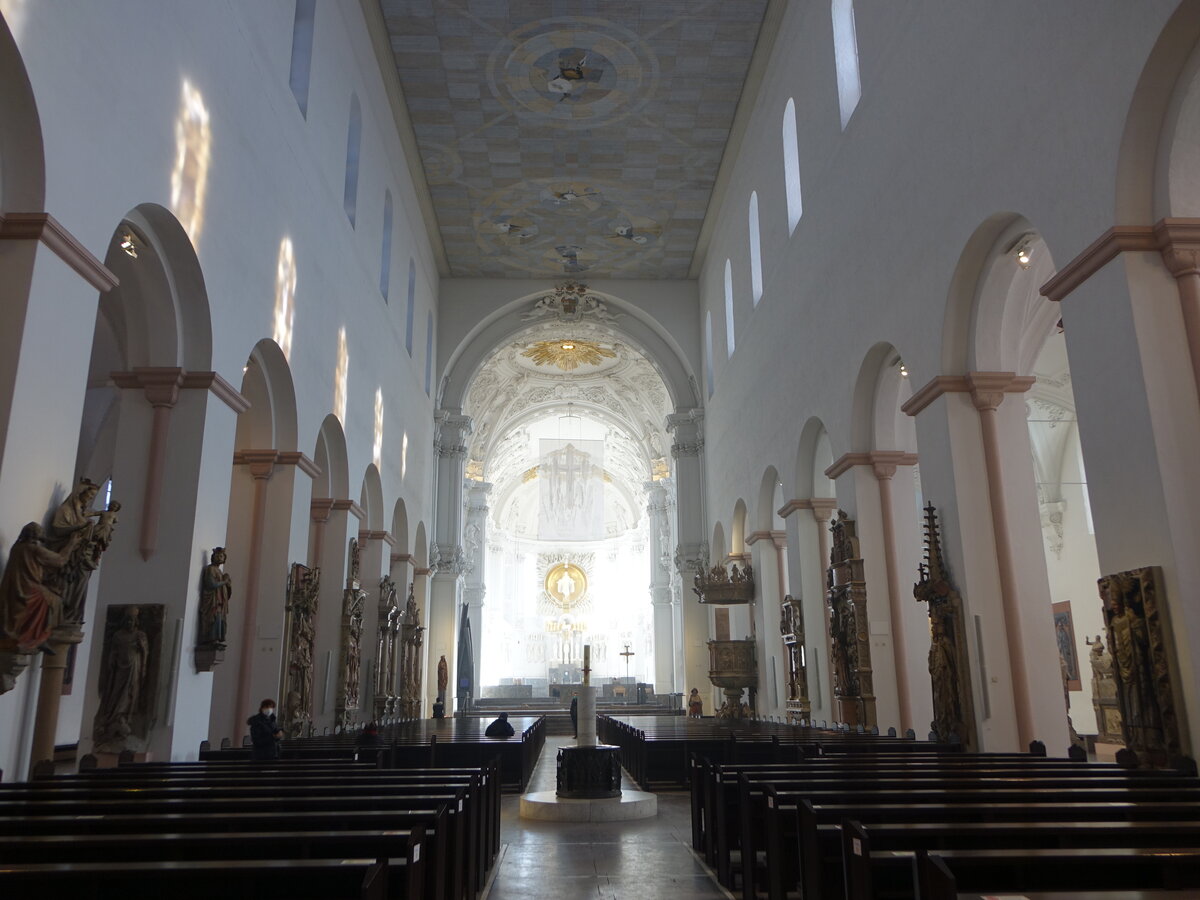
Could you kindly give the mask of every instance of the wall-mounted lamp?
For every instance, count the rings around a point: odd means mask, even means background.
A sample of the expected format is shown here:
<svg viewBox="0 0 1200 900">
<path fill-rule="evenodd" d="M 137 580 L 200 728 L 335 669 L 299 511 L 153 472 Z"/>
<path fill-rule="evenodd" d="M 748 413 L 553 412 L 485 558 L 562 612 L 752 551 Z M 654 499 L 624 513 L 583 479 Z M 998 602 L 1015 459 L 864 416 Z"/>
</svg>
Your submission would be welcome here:
<svg viewBox="0 0 1200 900">
<path fill-rule="evenodd" d="M 909 377 L 909 372 L 906 367 L 902 362 L 899 368 L 899 374 L 905 378 Z"/>
<path fill-rule="evenodd" d="M 135 240 L 131 232 L 126 231 L 122 234 L 120 239 L 119 246 L 129 257 L 136 259 L 138 256 Z"/>
<path fill-rule="evenodd" d="M 1032 245 L 1036 239 L 1036 235 L 1028 233 L 1021 236 L 1010 248 L 1008 253 L 1012 255 L 1017 264 L 1023 269 L 1029 269 L 1032 263 L 1031 252 Z"/>
</svg>

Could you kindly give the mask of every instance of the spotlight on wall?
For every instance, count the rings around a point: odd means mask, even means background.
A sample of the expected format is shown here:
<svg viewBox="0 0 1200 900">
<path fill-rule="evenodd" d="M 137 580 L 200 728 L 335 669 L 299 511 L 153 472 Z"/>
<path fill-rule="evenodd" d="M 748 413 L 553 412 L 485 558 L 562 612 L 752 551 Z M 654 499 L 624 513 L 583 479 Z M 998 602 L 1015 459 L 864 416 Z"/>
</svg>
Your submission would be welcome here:
<svg viewBox="0 0 1200 900">
<path fill-rule="evenodd" d="M 135 240 L 131 232 L 126 231 L 122 234 L 120 239 L 119 246 L 129 257 L 136 259 L 138 256 Z"/>
<path fill-rule="evenodd" d="M 899 374 L 905 378 L 909 377 L 909 372 L 906 367 L 902 362 L 899 368 Z"/>
<path fill-rule="evenodd" d="M 1010 248 L 1008 253 L 1012 255 L 1018 265 L 1024 269 L 1029 269 L 1032 263 L 1031 252 L 1032 245 L 1036 239 L 1036 235 L 1028 233 L 1021 236 Z"/>
</svg>

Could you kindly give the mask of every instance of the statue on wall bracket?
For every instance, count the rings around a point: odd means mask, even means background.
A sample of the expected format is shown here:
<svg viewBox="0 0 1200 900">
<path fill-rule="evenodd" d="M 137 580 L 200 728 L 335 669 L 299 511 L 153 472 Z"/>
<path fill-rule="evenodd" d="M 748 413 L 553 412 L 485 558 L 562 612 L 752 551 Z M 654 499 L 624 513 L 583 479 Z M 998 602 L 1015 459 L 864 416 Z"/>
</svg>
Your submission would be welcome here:
<svg viewBox="0 0 1200 900">
<path fill-rule="evenodd" d="M 852 726 L 861 725 L 868 730 L 877 725 L 876 710 L 870 649 L 864 564 L 860 554 L 855 523 L 840 509 L 830 527 L 832 538 L 830 565 L 827 572 L 827 602 L 830 621 L 831 661 L 834 701 L 840 721 Z"/>
<path fill-rule="evenodd" d="M 964 619 L 961 597 L 951 583 L 941 548 L 939 527 L 935 507 L 930 503 L 925 506 L 924 536 L 925 542 L 925 562 L 919 566 L 919 580 L 914 584 L 913 593 L 916 601 L 927 603 L 931 640 L 928 664 L 932 690 L 934 718 L 931 724 L 931 734 L 939 741 L 946 743 L 960 743 L 972 751 L 977 746 L 971 684 L 968 672 Z"/>
<path fill-rule="evenodd" d="M 1162 569 L 1151 566 L 1104 576 L 1098 580 L 1114 681 L 1126 747 L 1136 754 L 1139 764 L 1154 767 L 1174 766 L 1182 753 L 1172 679 L 1166 604 L 1163 588 Z"/>
<path fill-rule="evenodd" d="M 197 642 L 194 655 L 197 672 L 209 671 L 223 661 L 226 647 L 226 635 L 232 589 L 232 579 L 222 568 L 226 560 L 225 547 L 213 547 L 210 556 L 210 563 L 204 568 L 201 578 L 201 599 L 199 607 L 199 626 Z"/>
</svg>

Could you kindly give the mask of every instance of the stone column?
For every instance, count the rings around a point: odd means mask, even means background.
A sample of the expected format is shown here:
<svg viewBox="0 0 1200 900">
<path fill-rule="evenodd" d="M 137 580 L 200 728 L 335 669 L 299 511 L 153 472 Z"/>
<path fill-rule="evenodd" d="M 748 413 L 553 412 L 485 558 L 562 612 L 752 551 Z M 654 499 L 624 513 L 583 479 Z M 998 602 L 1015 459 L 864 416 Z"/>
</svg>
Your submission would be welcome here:
<svg viewBox="0 0 1200 900">
<path fill-rule="evenodd" d="M 1019 744 L 1024 748 L 1037 737 L 1033 719 L 1033 704 L 1021 623 L 1021 605 L 1017 587 L 1018 582 L 1010 534 L 997 420 L 997 411 L 1007 392 L 1027 390 L 1033 383 L 1033 377 L 1018 377 L 1011 373 L 972 373 L 967 376 L 972 403 L 979 412 L 1000 590 L 1013 686 L 1014 702 Z"/>
<path fill-rule="evenodd" d="M 481 680 L 482 618 L 483 601 L 486 593 L 485 566 L 487 539 L 487 519 L 489 508 L 486 502 L 492 487 L 489 483 L 468 480 L 464 486 L 467 495 L 466 522 L 464 529 L 464 545 L 465 571 L 463 598 L 467 604 L 473 639 L 473 663 L 476 681 L 476 696 L 480 696 Z"/>
<path fill-rule="evenodd" d="M 472 429 L 471 419 L 460 413 L 440 409 L 435 415 L 435 441 L 436 464 L 434 494 L 435 504 L 433 538 L 429 550 L 429 567 L 433 573 L 428 622 L 428 665 L 426 683 L 432 692 L 427 707 L 431 709 L 436 695 L 437 661 L 444 653 L 449 667 L 447 714 L 452 712 L 452 697 L 457 694 L 456 649 L 456 630 L 466 564 L 462 546 L 464 506 L 464 480 L 467 449 L 466 443 Z"/>
<path fill-rule="evenodd" d="M 679 645 L 683 656 L 685 681 L 681 688 L 686 692 L 695 687 L 709 694 L 707 641 L 710 637 L 707 610 L 701 606 L 692 591 L 692 581 L 696 573 L 709 567 L 709 538 L 705 499 L 704 464 L 703 412 L 699 409 L 677 411 L 667 417 L 667 425 L 674 438 L 671 451 L 675 463 L 676 507 L 676 545 L 674 561 L 681 595 L 683 630 Z"/>
<path fill-rule="evenodd" d="M 674 631 L 671 582 L 672 566 L 670 478 L 646 483 L 650 557 L 651 561 L 650 586 L 654 634 L 655 667 L 653 676 L 655 694 L 666 694 L 679 690 L 674 682 L 674 656 L 676 643 Z"/>
<path fill-rule="evenodd" d="M 51 633 L 48 642 L 55 655 L 42 655 L 41 675 L 30 759 L 31 764 L 30 777 L 34 766 L 41 760 L 53 760 L 59 708 L 63 683 L 70 647 L 81 643 L 83 639 L 82 627 L 73 624 L 56 627 Z"/>
<path fill-rule="evenodd" d="M 234 723 L 241 721 L 244 711 L 256 708 L 250 685 L 254 652 L 257 645 L 256 634 L 261 560 L 264 535 L 268 483 L 273 471 L 278 454 L 275 449 L 263 450 L 242 450 L 234 454 L 234 465 L 246 465 L 253 480 L 253 494 L 250 536 L 246 567 L 245 589 L 241 601 L 243 615 L 239 638 L 240 644 L 236 696 L 233 712 Z"/>
<path fill-rule="evenodd" d="M 916 465 L 915 454 L 908 454 L 897 451 L 878 451 L 871 454 L 873 470 L 879 486 L 885 568 L 892 633 L 901 732 L 914 728 L 907 657 L 907 641 L 904 625 L 904 599 L 901 593 L 899 568 L 897 554 L 892 483 L 898 465 Z"/>
<path fill-rule="evenodd" d="M 1200 220 L 1170 220 L 1159 223 L 1156 229 L 1164 245 L 1161 251 L 1165 265 L 1176 280 L 1185 333 L 1197 392 L 1200 393 Z"/>
</svg>

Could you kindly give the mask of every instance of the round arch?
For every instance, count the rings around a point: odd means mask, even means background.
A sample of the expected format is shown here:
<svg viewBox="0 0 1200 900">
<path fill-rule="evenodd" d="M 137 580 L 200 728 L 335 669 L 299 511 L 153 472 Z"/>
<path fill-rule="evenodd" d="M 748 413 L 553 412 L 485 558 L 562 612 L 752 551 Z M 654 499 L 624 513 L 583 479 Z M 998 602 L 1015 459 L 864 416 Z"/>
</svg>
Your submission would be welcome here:
<svg viewBox="0 0 1200 900">
<path fill-rule="evenodd" d="M 398 498 L 395 503 L 391 523 L 391 533 L 401 554 L 410 552 L 408 518 L 404 498 Z"/>
<path fill-rule="evenodd" d="M 1119 224 L 1149 224 L 1165 216 L 1200 216 L 1200 182 L 1196 181 L 1194 158 L 1200 147 L 1200 116 L 1196 109 L 1196 95 L 1200 87 L 1200 1 L 1184 0 L 1169 19 L 1148 57 L 1132 99 L 1122 139 L 1117 169 L 1115 221 Z"/>
<path fill-rule="evenodd" d="M 313 459 L 321 470 L 321 475 L 313 480 L 313 497 L 347 498 L 349 493 L 348 482 L 348 459 L 345 436 L 340 421 L 331 413 L 325 417 L 317 436 Z"/>
<path fill-rule="evenodd" d="M 865 356 L 857 377 L 853 394 L 852 449 L 857 452 L 884 450 L 916 451 L 915 421 L 901 411 L 901 406 L 912 394 L 910 379 L 900 354 L 891 343 L 881 342 L 874 345 Z"/>
<path fill-rule="evenodd" d="M 756 531 L 775 531 L 784 529 L 784 522 L 778 514 L 778 510 L 782 503 L 780 499 L 782 488 L 778 471 L 775 466 L 770 465 L 765 470 L 760 483 L 757 508 L 755 514 Z"/>
<path fill-rule="evenodd" d="M 462 409 L 467 392 L 476 373 L 501 345 L 514 339 L 537 322 L 524 319 L 521 314 L 531 302 L 546 291 L 537 291 L 511 300 L 475 326 L 449 355 L 438 395 L 439 406 L 446 409 Z M 591 290 L 622 315 L 619 321 L 605 321 L 605 325 L 648 358 L 659 371 L 675 409 L 697 408 L 701 402 L 695 378 L 681 348 L 664 327 L 637 307 L 613 295 Z"/>
<path fill-rule="evenodd" d="M 731 521 L 730 544 L 729 555 L 738 555 L 745 554 L 747 550 L 745 542 L 747 517 L 747 507 L 745 501 L 739 497 L 735 504 Z"/>
<path fill-rule="evenodd" d="M 721 522 L 716 522 L 713 529 L 710 558 L 714 565 L 723 563 L 730 552 L 729 547 L 726 541 L 724 527 Z"/>
<path fill-rule="evenodd" d="M 45 158 L 40 120 L 34 95 L 20 51 L 7 22 L 0 15 L 0 83 L 6 86 L 0 94 L 0 210 L 31 212 L 43 211 L 45 204 Z"/>
<path fill-rule="evenodd" d="M 377 467 L 372 463 L 367 466 L 363 478 L 360 493 L 360 505 L 364 510 L 366 528 L 373 531 L 383 530 L 383 495 L 381 477 Z"/>
<path fill-rule="evenodd" d="M 296 399 L 294 384 L 288 362 L 281 349 L 272 339 L 264 338 L 257 342 L 248 356 L 240 392 L 250 401 L 250 408 L 238 418 L 238 448 L 271 448 L 283 451 L 294 451 L 298 448 Z"/>
<path fill-rule="evenodd" d="M 795 492 L 796 498 L 835 497 L 835 490 L 833 482 L 823 474 L 833 463 L 832 447 L 828 433 L 822 420 L 817 417 L 811 417 L 805 422 L 798 444 L 796 462 Z"/>
<path fill-rule="evenodd" d="M 1030 373 L 1044 339 L 1061 316 L 1057 306 L 1040 294 L 1040 287 L 1056 273 L 1055 263 L 1041 235 L 1027 219 L 1014 212 L 1001 212 L 987 218 L 967 240 L 952 278 L 943 326 L 942 375 L 963 375 L 970 371 Z M 1020 265 L 1015 254 L 1021 247 L 1027 252 L 1028 265 Z"/>
</svg>

